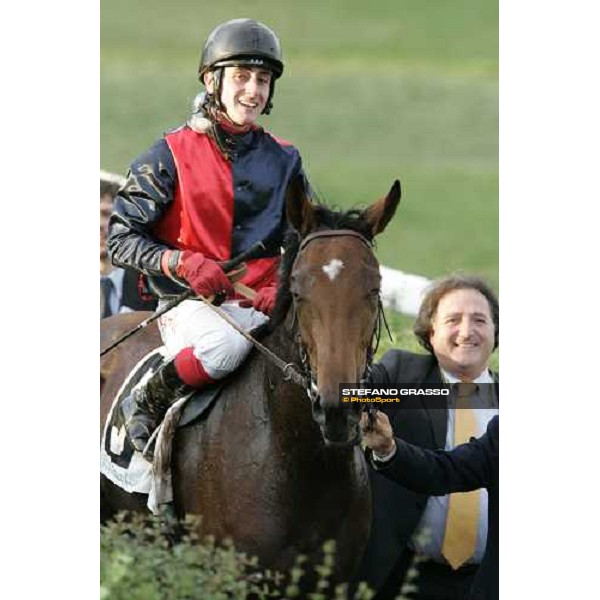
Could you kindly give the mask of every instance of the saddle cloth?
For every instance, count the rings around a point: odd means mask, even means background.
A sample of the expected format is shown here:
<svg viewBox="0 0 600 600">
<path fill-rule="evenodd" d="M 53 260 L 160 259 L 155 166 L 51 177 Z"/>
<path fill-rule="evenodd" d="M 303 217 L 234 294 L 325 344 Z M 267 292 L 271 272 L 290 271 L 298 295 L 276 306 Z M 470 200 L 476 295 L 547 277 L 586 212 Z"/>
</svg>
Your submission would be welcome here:
<svg viewBox="0 0 600 600">
<path fill-rule="evenodd" d="M 129 493 L 136 493 L 148 494 L 148 507 L 153 513 L 158 514 L 160 505 L 172 502 L 171 467 L 171 449 L 175 430 L 186 425 L 207 414 L 212 405 L 225 385 L 224 381 L 207 386 L 179 399 L 171 405 L 154 437 L 154 457 L 152 463 L 143 457 L 141 452 L 135 450 L 127 437 L 118 406 L 135 389 L 141 386 L 160 368 L 167 358 L 165 347 L 160 347 L 150 352 L 137 363 L 119 390 L 110 409 L 102 436 L 100 458 L 100 472 L 113 483 Z"/>
</svg>

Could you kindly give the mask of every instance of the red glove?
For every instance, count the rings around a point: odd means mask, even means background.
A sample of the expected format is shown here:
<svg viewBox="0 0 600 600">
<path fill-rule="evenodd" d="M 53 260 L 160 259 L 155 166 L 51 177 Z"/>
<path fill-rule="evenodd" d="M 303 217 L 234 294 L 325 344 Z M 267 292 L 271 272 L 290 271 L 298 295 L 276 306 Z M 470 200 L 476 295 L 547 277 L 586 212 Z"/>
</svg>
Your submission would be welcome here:
<svg viewBox="0 0 600 600">
<path fill-rule="evenodd" d="M 223 292 L 228 295 L 234 295 L 234 290 L 231 283 L 222 269 L 217 262 L 207 258 L 200 252 L 183 251 L 181 255 L 176 270 L 178 276 L 186 280 L 190 286 L 196 293 L 205 297 L 209 297 L 217 294 Z"/>
<path fill-rule="evenodd" d="M 243 300 L 238 304 L 242 307 L 252 307 L 268 316 L 270 315 L 275 305 L 277 291 L 277 287 L 273 286 L 266 286 L 259 290 L 253 300 Z"/>
</svg>

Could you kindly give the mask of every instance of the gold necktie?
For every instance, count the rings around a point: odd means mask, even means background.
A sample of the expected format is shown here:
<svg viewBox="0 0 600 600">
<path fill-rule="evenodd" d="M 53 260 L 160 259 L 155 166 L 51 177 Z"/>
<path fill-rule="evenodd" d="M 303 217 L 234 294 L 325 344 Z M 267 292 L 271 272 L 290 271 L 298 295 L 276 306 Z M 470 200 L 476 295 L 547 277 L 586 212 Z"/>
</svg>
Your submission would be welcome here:
<svg viewBox="0 0 600 600">
<path fill-rule="evenodd" d="M 475 553 L 480 498 L 481 490 L 470 492 L 450 494 L 442 553 L 451 565 L 453 569 L 457 569 Z M 471 437 L 477 435 L 477 424 L 474 409 L 470 407 L 468 401 L 477 388 L 475 383 L 458 383 L 457 408 L 455 412 L 455 423 L 454 442 L 455 446 L 468 442 Z"/>
</svg>

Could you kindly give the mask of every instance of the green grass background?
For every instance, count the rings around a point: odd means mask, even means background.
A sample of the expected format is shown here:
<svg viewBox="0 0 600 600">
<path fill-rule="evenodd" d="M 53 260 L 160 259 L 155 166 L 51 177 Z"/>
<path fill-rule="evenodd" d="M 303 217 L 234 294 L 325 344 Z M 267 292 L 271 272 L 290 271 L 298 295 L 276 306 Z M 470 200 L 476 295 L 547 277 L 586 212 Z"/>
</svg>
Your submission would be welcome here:
<svg viewBox="0 0 600 600">
<path fill-rule="evenodd" d="M 193 1 L 189 0 L 101 0 L 101 167 L 124 175 L 130 161 L 167 130 L 186 120 L 192 99 L 201 88 L 195 76 L 201 48 L 208 33 L 221 21 L 241 16 L 257 18 L 274 28 L 281 37 L 285 63 L 284 77 L 278 82 L 273 113 L 262 120 L 264 126 L 300 147 L 311 182 L 327 202 L 344 207 L 367 204 L 386 193 L 396 177 L 402 179 L 403 199 L 396 217 L 378 241 L 378 256 L 385 265 L 433 278 L 456 270 L 479 273 L 498 285 L 498 0 L 310 0 L 298 1 L 248 0 Z"/>
</svg>

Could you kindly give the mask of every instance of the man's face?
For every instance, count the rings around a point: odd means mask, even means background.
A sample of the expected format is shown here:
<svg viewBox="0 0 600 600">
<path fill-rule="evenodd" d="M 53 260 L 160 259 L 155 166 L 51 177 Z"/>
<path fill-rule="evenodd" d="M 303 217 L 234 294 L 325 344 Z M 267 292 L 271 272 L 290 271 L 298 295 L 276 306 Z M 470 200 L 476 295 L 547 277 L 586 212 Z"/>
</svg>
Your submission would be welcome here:
<svg viewBox="0 0 600 600">
<path fill-rule="evenodd" d="M 224 68 L 221 90 L 221 101 L 231 121 L 240 126 L 249 126 L 254 124 L 264 109 L 268 100 L 272 75 L 270 71 L 259 68 L 235 66 Z M 214 87 L 212 73 L 208 73 L 206 79 L 206 86 L 209 93 L 213 93 Z"/>
<path fill-rule="evenodd" d="M 472 289 L 461 289 L 448 292 L 441 299 L 432 320 L 432 328 L 430 340 L 434 353 L 442 367 L 456 377 L 462 379 L 473 379 L 480 375 L 488 365 L 488 361 L 494 347 L 495 330 L 488 301 L 479 291 Z"/>
</svg>

